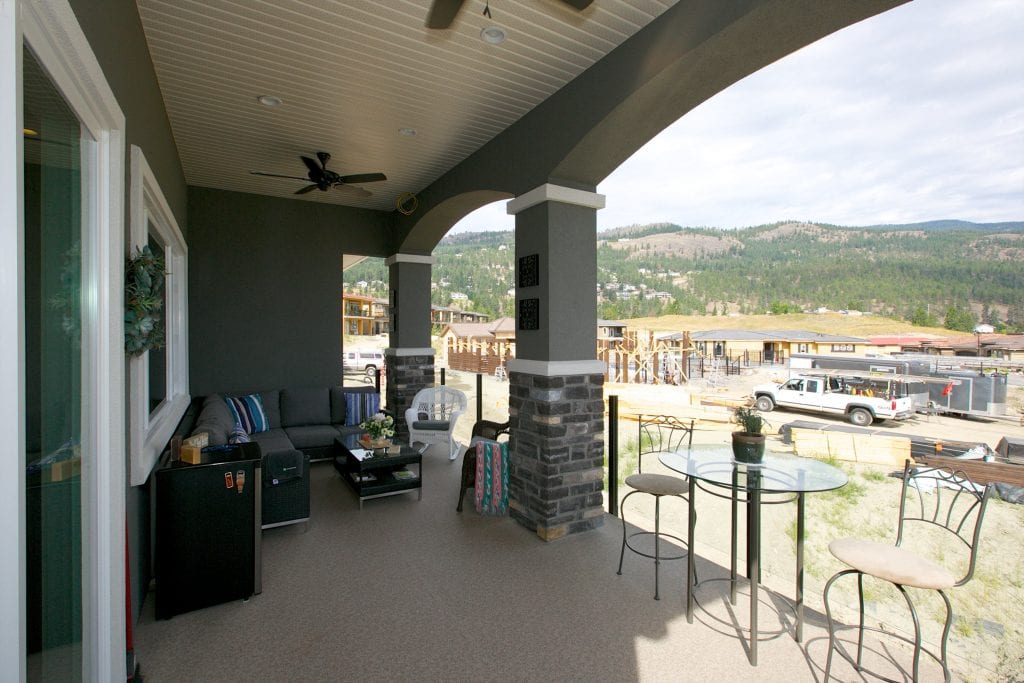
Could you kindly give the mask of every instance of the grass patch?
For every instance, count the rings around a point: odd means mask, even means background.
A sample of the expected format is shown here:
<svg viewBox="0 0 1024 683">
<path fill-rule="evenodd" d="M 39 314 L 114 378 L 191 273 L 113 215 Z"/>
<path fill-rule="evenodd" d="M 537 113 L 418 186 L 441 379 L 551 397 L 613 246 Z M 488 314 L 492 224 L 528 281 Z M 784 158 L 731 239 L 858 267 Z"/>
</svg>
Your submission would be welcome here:
<svg viewBox="0 0 1024 683">
<path fill-rule="evenodd" d="M 827 494 L 829 498 L 832 502 L 840 502 L 852 505 L 854 504 L 867 493 L 867 487 L 861 483 L 851 479 L 846 485 Z"/>
<path fill-rule="evenodd" d="M 976 630 L 972 622 L 962 617 L 956 617 L 953 628 L 953 632 L 961 638 L 971 638 L 976 634 Z M 942 612 L 940 619 L 935 620 L 944 619 L 946 613 Z"/>
<path fill-rule="evenodd" d="M 881 482 L 888 478 L 886 474 L 877 470 L 869 469 L 861 472 L 861 476 L 868 482 Z"/>
<path fill-rule="evenodd" d="M 830 465 L 839 469 L 843 469 L 839 460 L 835 456 L 831 455 L 822 455 L 815 458 L 826 464 Z"/>
</svg>

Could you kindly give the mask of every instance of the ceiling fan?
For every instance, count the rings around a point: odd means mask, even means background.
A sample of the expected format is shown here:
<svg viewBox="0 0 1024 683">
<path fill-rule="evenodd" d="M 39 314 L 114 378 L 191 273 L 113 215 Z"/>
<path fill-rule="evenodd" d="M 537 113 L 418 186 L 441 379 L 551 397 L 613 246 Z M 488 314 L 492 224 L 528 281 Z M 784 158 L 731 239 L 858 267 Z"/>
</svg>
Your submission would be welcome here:
<svg viewBox="0 0 1024 683">
<path fill-rule="evenodd" d="M 317 160 L 304 156 L 299 156 L 308 169 L 307 177 L 302 177 L 259 172 L 249 172 L 254 175 L 283 178 L 307 181 L 313 183 L 296 191 L 295 194 L 304 194 L 316 189 L 326 191 L 331 188 L 336 188 L 361 197 L 370 197 L 372 193 L 360 187 L 355 187 L 352 183 L 362 183 L 382 181 L 388 180 L 383 173 L 373 173 L 346 175 L 342 176 L 326 168 L 326 163 L 332 158 L 328 152 L 316 152 Z"/>
<path fill-rule="evenodd" d="M 465 0 L 433 0 L 426 22 L 427 29 L 444 29 L 449 28 Z M 584 10 L 592 4 L 593 0 L 561 0 L 566 4 L 578 10 Z M 483 12 L 489 17 L 489 7 Z"/>
</svg>

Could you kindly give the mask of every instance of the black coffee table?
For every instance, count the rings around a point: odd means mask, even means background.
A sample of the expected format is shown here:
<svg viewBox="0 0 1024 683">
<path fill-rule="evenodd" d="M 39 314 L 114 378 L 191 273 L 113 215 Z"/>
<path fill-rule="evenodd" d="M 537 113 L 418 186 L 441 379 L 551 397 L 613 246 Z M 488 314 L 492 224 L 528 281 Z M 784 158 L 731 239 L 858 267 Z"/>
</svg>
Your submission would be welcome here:
<svg viewBox="0 0 1024 683">
<path fill-rule="evenodd" d="M 354 436 L 335 438 L 336 457 L 334 459 L 334 467 L 358 497 L 360 510 L 365 499 L 388 496 L 417 491 L 419 500 L 422 500 L 422 456 L 420 452 L 405 444 L 400 444 L 400 454 L 389 454 L 386 449 L 371 450 L 362 448 Z M 367 455 L 359 459 L 356 454 L 362 449 Z"/>
</svg>

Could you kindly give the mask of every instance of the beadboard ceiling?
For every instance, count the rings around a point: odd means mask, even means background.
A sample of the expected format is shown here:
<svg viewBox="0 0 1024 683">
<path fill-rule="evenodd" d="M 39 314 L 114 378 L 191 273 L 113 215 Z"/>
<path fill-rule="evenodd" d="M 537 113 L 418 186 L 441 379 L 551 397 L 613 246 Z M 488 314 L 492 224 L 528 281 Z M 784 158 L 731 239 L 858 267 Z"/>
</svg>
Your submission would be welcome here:
<svg viewBox="0 0 1024 683">
<path fill-rule="evenodd" d="M 326 151 L 334 155 L 327 167 L 342 175 L 383 171 L 389 180 L 360 185 L 374 194 L 362 199 L 340 189 L 297 195 L 301 199 L 390 211 L 398 195 L 422 190 L 674 4 L 677 0 L 596 0 L 582 13 L 557 0 L 490 0 L 491 19 L 483 15 L 485 0 L 467 0 L 449 30 L 425 29 L 430 0 L 138 0 L 138 6 L 187 181 L 191 185 L 291 198 L 305 181 L 253 176 L 250 171 L 305 177 L 306 171 L 298 156 Z M 499 25 L 509 38 L 496 46 L 481 40 L 481 28 Z M 256 102 L 259 95 L 272 95 L 281 99 L 282 105 L 270 109 Z M 402 135 L 400 129 L 415 129 L 415 136 Z"/>
</svg>

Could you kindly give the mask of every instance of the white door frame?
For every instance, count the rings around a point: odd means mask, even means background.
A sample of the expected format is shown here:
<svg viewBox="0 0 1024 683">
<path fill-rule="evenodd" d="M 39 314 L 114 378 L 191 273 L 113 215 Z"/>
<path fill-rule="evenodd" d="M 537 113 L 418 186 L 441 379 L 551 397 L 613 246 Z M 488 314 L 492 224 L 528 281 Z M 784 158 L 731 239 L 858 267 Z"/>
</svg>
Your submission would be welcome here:
<svg viewBox="0 0 1024 683">
<path fill-rule="evenodd" d="M 0 584 L 18 589 L 0 591 L 0 680 L 24 680 L 26 674 L 25 549 L 24 260 L 23 167 L 21 54 L 24 40 L 30 47 L 95 142 L 83 147 L 83 222 L 83 368 L 82 494 L 83 677 L 87 680 L 125 679 L 125 494 L 123 296 L 125 118 L 67 0 L 0 0 L 0 434 L 6 434 L 8 445 L 0 459 Z"/>
</svg>

